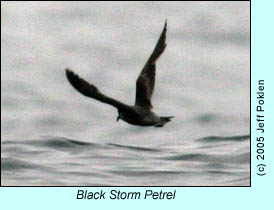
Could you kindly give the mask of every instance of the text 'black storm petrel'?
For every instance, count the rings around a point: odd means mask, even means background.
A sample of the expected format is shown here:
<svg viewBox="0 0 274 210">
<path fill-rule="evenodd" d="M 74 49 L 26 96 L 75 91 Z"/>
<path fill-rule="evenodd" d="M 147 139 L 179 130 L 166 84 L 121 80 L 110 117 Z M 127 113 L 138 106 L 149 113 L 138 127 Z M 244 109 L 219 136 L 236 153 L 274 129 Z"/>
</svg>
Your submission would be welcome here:
<svg viewBox="0 0 274 210">
<path fill-rule="evenodd" d="M 154 90 L 155 80 L 156 61 L 164 51 L 166 47 L 165 39 L 166 40 L 167 23 L 166 21 L 162 32 L 154 50 L 141 72 L 136 82 L 136 96 L 135 105 L 131 106 L 123 103 L 117 100 L 107 96 L 100 92 L 96 86 L 87 82 L 69 69 L 66 69 L 66 75 L 71 85 L 77 90 L 84 95 L 95 99 L 113 106 L 118 109 L 118 114 L 117 121 L 121 119 L 130 124 L 141 126 L 149 126 L 162 127 L 173 118 L 173 116 L 163 117 L 156 115 L 152 110 L 151 98 Z"/>
</svg>

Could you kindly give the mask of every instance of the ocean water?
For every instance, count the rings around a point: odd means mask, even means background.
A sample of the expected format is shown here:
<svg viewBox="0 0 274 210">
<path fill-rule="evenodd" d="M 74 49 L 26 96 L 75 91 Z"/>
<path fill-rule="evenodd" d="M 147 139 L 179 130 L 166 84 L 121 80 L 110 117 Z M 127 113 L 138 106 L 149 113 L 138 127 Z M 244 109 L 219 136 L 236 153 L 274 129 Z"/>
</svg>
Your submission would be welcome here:
<svg viewBox="0 0 274 210">
<path fill-rule="evenodd" d="M 249 2 L 48 2 L 2 2 L 1 7 L 1 186 L 250 186 L 250 6 Z M 70 68 L 82 77 L 96 85 L 103 93 L 129 104 L 134 104 L 135 96 L 135 83 L 140 71 L 151 53 L 162 30 L 166 18 L 168 22 L 167 48 L 157 63 L 156 85 L 152 101 L 155 112 L 163 116 L 174 116 L 176 117 L 162 128 L 132 126 L 122 121 L 116 122 L 117 112 L 113 107 L 83 96 L 72 88 L 65 77 L 65 68 Z"/>
</svg>

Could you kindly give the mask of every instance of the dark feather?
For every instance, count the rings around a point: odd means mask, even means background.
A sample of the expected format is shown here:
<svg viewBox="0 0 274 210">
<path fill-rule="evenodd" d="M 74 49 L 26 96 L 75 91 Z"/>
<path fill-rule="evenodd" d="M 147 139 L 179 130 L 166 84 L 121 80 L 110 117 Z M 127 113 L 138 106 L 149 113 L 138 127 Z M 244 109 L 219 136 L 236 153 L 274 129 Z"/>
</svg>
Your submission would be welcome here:
<svg viewBox="0 0 274 210">
<path fill-rule="evenodd" d="M 154 50 L 148 60 L 141 72 L 136 82 L 136 96 L 135 105 L 141 106 L 147 109 L 152 109 L 153 107 L 151 103 L 151 98 L 153 94 L 155 83 L 155 78 L 156 72 L 155 74 L 156 68 L 156 64 L 155 64 L 157 60 L 164 51 L 166 47 L 166 42 L 165 44 L 166 37 L 167 25 L 167 21 L 166 21 L 162 32 Z"/>
<path fill-rule="evenodd" d="M 73 87 L 81 93 L 86 96 L 89 97 L 96 99 L 104 103 L 110 104 L 120 110 L 132 110 L 128 105 L 124 104 L 119 101 L 116 100 L 101 93 L 96 86 L 87 82 L 72 71 L 68 69 L 66 69 L 66 75 L 68 80 Z"/>
</svg>

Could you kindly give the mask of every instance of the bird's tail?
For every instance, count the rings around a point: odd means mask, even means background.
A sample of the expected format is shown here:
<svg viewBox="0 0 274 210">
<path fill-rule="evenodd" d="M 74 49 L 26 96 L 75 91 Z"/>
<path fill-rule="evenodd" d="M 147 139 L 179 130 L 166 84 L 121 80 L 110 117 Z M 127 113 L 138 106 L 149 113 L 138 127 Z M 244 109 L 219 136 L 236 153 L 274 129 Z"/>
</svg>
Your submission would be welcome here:
<svg viewBox="0 0 274 210">
<path fill-rule="evenodd" d="M 162 121 L 167 122 L 171 121 L 172 118 L 174 118 L 174 116 L 168 116 L 166 117 L 160 117 L 160 118 Z"/>
<path fill-rule="evenodd" d="M 160 117 L 160 121 L 161 120 L 157 125 L 156 123 L 155 127 L 163 127 L 167 122 L 171 121 L 172 118 L 174 118 L 174 116 L 168 116 L 166 117 Z"/>
</svg>

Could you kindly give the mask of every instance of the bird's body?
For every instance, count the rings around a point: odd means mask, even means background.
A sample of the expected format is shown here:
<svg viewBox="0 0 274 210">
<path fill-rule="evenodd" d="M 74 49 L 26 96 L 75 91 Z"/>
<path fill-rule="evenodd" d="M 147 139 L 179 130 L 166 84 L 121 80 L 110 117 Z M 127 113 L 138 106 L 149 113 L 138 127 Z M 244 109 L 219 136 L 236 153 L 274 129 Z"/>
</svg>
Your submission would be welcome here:
<svg viewBox="0 0 274 210">
<path fill-rule="evenodd" d="M 135 105 L 131 106 L 123 103 L 115 99 L 109 97 L 101 93 L 96 86 L 87 82 L 83 79 L 70 70 L 66 68 L 66 75 L 69 81 L 74 88 L 84 95 L 95 99 L 113 106 L 118 109 L 118 114 L 117 121 L 121 119 L 130 124 L 141 126 L 151 126 L 160 127 L 164 126 L 167 122 L 171 121 L 172 116 L 168 117 L 161 117 L 151 111 L 152 109 L 151 98 L 154 90 L 155 78 L 156 65 L 156 61 L 160 56 L 163 52 L 166 46 L 165 40 L 166 38 L 166 28 L 167 24 L 166 22 L 164 28 L 153 52 L 145 65 L 138 78 L 136 82 L 136 96 Z"/>
<path fill-rule="evenodd" d="M 118 111 L 118 115 L 117 120 L 120 119 L 121 119 L 130 124 L 141 126 L 150 126 L 161 127 L 166 123 L 158 115 L 153 112 L 143 108 L 144 107 L 138 106 L 132 106 L 132 110 L 135 110 L 132 112 L 119 112 L 119 109 Z"/>
</svg>

